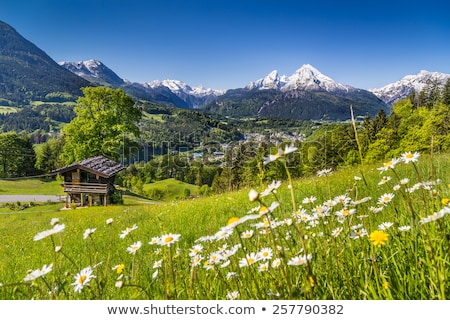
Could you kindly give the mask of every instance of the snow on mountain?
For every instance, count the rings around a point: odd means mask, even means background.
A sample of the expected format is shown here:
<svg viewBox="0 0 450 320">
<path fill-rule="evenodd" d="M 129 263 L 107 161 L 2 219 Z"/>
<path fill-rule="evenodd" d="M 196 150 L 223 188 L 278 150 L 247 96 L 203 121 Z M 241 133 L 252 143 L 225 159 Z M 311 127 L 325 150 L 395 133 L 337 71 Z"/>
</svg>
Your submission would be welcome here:
<svg viewBox="0 0 450 320">
<path fill-rule="evenodd" d="M 415 75 L 407 75 L 397 82 L 391 83 L 381 88 L 375 89 L 369 89 L 367 90 L 373 93 L 388 105 L 391 105 L 398 100 L 405 98 L 412 92 L 414 91 L 418 93 L 423 90 L 425 86 L 429 83 L 437 80 L 439 84 L 444 85 L 446 81 L 450 79 L 450 74 L 446 74 L 438 72 L 430 72 L 425 70 L 421 70 L 420 72 Z"/>
<path fill-rule="evenodd" d="M 90 60 L 75 62 L 60 62 L 59 64 L 75 74 L 96 84 L 103 85 L 109 85 L 117 87 L 120 87 L 124 85 L 142 90 L 150 94 L 152 90 L 163 89 L 167 88 L 171 92 L 187 103 L 187 106 L 194 108 L 199 108 L 213 100 L 217 97 L 225 93 L 225 90 L 217 90 L 203 87 L 203 86 L 192 87 L 181 81 L 177 80 L 156 80 L 151 82 L 139 83 L 135 83 L 121 78 L 100 61 L 92 59 Z"/>
<path fill-rule="evenodd" d="M 263 90 L 270 89 L 274 89 L 279 90 L 286 84 L 287 78 L 286 76 L 282 76 L 280 77 L 277 70 L 275 70 L 270 73 L 264 78 L 262 78 L 250 83 L 246 86 L 246 89 L 251 90 L 256 89 Z"/>
<path fill-rule="evenodd" d="M 265 77 L 249 83 L 245 89 L 252 90 L 256 89 L 259 90 L 276 89 L 284 92 L 294 90 L 324 90 L 330 92 L 343 90 L 348 91 L 351 87 L 336 82 L 329 77 L 322 74 L 319 70 L 308 64 L 304 64 L 301 68 L 297 69 L 291 76 L 279 76 L 277 71 L 275 70 Z"/>
<path fill-rule="evenodd" d="M 99 84 L 105 82 L 112 85 L 121 85 L 125 82 L 119 76 L 106 66 L 100 61 L 92 59 L 89 60 L 76 62 L 59 62 L 59 64 L 75 74 L 89 81 Z"/>
<path fill-rule="evenodd" d="M 146 83 L 141 84 L 147 88 L 154 89 L 162 87 L 166 87 L 172 92 L 187 103 L 193 108 L 200 108 L 206 104 L 212 101 L 217 97 L 224 94 L 226 90 L 221 90 L 206 88 L 202 86 L 192 87 L 183 82 L 178 80 L 173 80 L 167 79 L 162 81 L 156 80 Z"/>
<path fill-rule="evenodd" d="M 167 79 L 162 81 L 158 80 L 155 80 L 151 82 L 142 84 L 150 88 L 155 88 L 163 86 L 166 87 L 176 94 L 186 94 L 195 96 L 202 97 L 210 95 L 214 95 L 216 96 L 224 94 L 226 90 L 219 90 L 207 88 L 203 88 L 203 86 L 192 87 L 183 82 L 178 80 L 173 80 Z"/>
<path fill-rule="evenodd" d="M 192 87 L 183 81 L 166 79 L 142 83 L 133 83 L 121 78 L 100 61 L 92 59 L 78 62 L 59 62 L 60 65 L 89 81 L 101 85 L 111 85 L 119 88 L 124 85 L 138 87 L 147 92 L 160 89 L 167 89 L 185 102 L 192 108 L 200 108 L 217 98 L 225 94 L 227 90 L 221 90 L 206 88 L 202 86 Z M 352 92 L 359 89 L 338 83 L 309 64 L 304 64 L 290 76 L 280 75 L 277 70 L 273 70 L 265 77 L 249 83 L 244 89 L 251 90 L 277 90 L 283 92 L 299 90 L 310 90 L 315 91 L 320 90 L 330 92 Z M 450 78 L 450 74 L 422 70 L 417 75 L 407 75 L 398 81 L 377 89 L 376 88 L 366 90 L 372 93 L 389 106 L 396 101 L 407 97 L 412 91 L 419 92 L 431 81 L 437 80 L 442 86 Z"/>
</svg>

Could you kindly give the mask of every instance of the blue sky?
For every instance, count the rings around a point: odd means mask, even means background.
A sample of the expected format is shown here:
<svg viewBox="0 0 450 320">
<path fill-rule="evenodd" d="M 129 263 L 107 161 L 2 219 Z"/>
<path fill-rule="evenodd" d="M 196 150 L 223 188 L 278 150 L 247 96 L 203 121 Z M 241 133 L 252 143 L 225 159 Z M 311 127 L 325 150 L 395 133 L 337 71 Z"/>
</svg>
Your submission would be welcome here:
<svg viewBox="0 0 450 320">
<path fill-rule="evenodd" d="M 0 19 L 14 27 L 19 33 L 42 49 L 56 61 L 78 61 L 98 58 L 121 77 L 136 82 L 149 82 L 154 80 L 177 79 L 194 86 L 202 85 L 213 89 L 227 89 L 243 87 L 249 82 L 265 76 L 274 69 L 281 74 L 290 75 L 307 62 L 338 82 L 360 88 L 377 88 L 398 80 L 408 74 L 415 74 L 422 70 L 450 73 L 450 1 L 415 1 L 391 1 L 273 0 L 248 1 L 244 0 L 157 0 L 8 0 L 0 5 Z"/>
</svg>

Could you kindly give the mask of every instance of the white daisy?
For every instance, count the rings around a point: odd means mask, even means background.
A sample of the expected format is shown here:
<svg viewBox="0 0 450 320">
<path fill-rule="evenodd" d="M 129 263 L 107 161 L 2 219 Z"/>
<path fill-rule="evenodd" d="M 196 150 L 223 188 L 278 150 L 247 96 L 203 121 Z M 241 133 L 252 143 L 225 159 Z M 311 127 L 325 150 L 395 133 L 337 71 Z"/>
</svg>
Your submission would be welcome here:
<svg viewBox="0 0 450 320">
<path fill-rule="evenodd" d="M 318 173 L 316 173 L 318 177 L 327 176 L 331 174 L 332 170 L 332 168 L 327 168 L 329 169 L 323 169 L 316 172 Z"/>
<path fill-rule="evenodd" d="M 420 223 L 423 224 L 438 220 L 439 219 L 444 217 L 447 212 L 444 209 L 440 211 L 428 216 L 427 217 L 420 220 Z"/>
<path fill-rule="evenodd" d="M 231 291 L 233 292 L 228 292 L 226 296 L 227 299 L 230 300 L 234 300 L 238 299 L 240 295 L 238 291 Z"/>
<path fill-rule="evenodd" d="M 246 257 L 241 259 L 239 262 L 239 267 L 244 267 L 249 266 L 253 264 L 259 260 L 259 258 L 256 253 L 252 252 L 252 253 L 246 255 Z"/>
<path fill-rule="evenodd" d="M 408 178 L 404 178 L 400 180 L 400 184 L 404 185 L 409 183 L 409 179 Z"/>
<path fill-rule="evenodd" d="M 162 258 L 161 260 L 158 260 L 154 262 L 153 267 L 154 269 L 161 268 L 163 263 L 163 262 Z"/>
<path fill-rule="evenodd" d="M 203 249 L 203 245 L 199 244 L 198 245 L 194 245 L 190 250 L 189 252 L 189 256 L 192 257 L 198 255 Z"/>
<path fill-rule="evenodd" d="M 258 268 L 258 272 L 264 272 L 268 271 L 269 267 L 269 263 L 267 262 L 264 263 L 259 265 Z"/>
<path fill-rule="evenodd" d="M 406 163 L 413 162 L 417 162 L 420 156 L 420 153 L 416 152 L 406 152 L 401 155 L 401 160 L 405 161 L 403 162 Z"/>
<path fill-rule="evenodd" d="M 132 231 L 137 229 L 138 227 L 135 223 L 132 227 L 127 227 L 124 231 L 123 229 L 122 233 L 118 236 L 123 239 L 124 238 Z"/>
<path fill-rule="evenodd" d="M 90 228 L 86 229 L 83 235 L 83 238 L 86 239 L 96 231 L 96 228 L 88 229 Z"/>
<path fill-rule="evenodd" d="M 197 265 L 201 265 L 200 264 L 203 259 L 204 258 L 200 255 L 195 255 L 197 256 L 192 257 L 191 261 L 191 265 L 194 267 L 199 266 Z"/>
<path fill-rule="evenodd" d="M 161 239 L 160 237 L 152 237 L 151 241 L 147 243 L 151 245 L 158 244 L 160 243 Z"/>
<path fill-rule="evenodd" d="M 96 278 L 96 276 L 92 274 L 93 272 L 92 268 L 89 266 L 80 271 L 81 272 L 74 276 L 75 281 L 71 285 L 75 286 L 74 287 L 74 292 L 80 292 L 85 286 L 89 285 L 90 280 L 94 278 Z"/>
<path fill-rule="evenodd" d="M 381 180 L 378 184 L 378 185 L 382 185 L 386 183 L 392 179 L 390 176 L 383 176 Z"/>
<path fill-rule="evenodd" d="M 341 233 L 343 229 L 342 227 L 338 228 L 337 228 L 332 231 L 331 234 L 334 237 L 338 237 Z"/>
<path fill-rule="evenodd" d="M 127 252 L 134 255 L 135 253 L 136 255 L 137 250 L 139 250 L 142 245 L 142 242 L 140 241 L 138 241 L 134 243 L 127 248 Z"/>
<path fill-rule="evenodd" d="M 27 275 L 24 279 L 25 282 L 30 281 L 32 281 L 40 277 L 42 277 L 48 273 L 52 271 L 52 264 L 48 265 L 50 266 L 44 265 L 41 269 L 37 269 L 30 272 Z"/>
<path fill-rule="evenodd" d="M 298 266 L 303 265 L 307 263 L 307 261 L 312 259 L 312 255 L 310 254 L 306 255 L 302 255 L 294 257 L 289 260 L 287 264 L 293 266 Z"/>
<path fill-rule="evenodd" d="M 282 262 L 280 258 L 277 258 L 273 260 L 271 264 L 272 269 L 273 268 L 277 268 L 280 267 Z"/>
<path fill-rule="evenodd" d="M 232 235 L 234 229 L 233 228 L 223 227 L 214 235 L 214 239 L 219 240 L 223 239 L 227 239 L 228 237 Z"/>
<path fill-rule="evenodd" d="M 247 239 L 252 237 L 254 232 L 254 230 L 247 230 L 241 233 L 241 238 L 243 238 Z"/>
<path fill-rule="evenodd" d="M 393 159 L 383 164 L 383 167 L 377 168 L 380 172 L 388 171 L 390 169 L 394 169 L 396 164 L 401 161 L 399 160 L 401 159 L 397 159 L 393 158 Z"/>
<path fill-rule="evenodd" d="M 398 226 L 398 231 L 402 232 L 406 232 L 410 230 L 411 228 L 411 226 L 400 226 L 399 228 Z"/>
<path fill-rule="evenodd" d="M 170 247 L 171 245 L 172 244 L 178 241 L 181 235 L 179 234 L 174 234 L 170 233 L 161 236 L 159 244 L 163 246 L 167 246 Z"/>
<path fill-rule="evenodd" d="M 310 196 L 312 197 L 307 197 L 302 200 L 302 203 L 305 204 L 314 203 L 315 199 L 316 200 L 318 199 L 314 196 Z"/>
<path fill-rule="evenodd" d="M 350 236 L 350 238 L 354 239 L 355 240 L 365 236 L 368 236 L 368 234 L 366 230 L 366 229 L 363 228 L 359 230 L 355 230 Z"/>
<path fill-rule="evenodd" d="M 259 196 L 259 193 L 253 189 L 252 188 L 249 192 L 248 196 L 250 201 L 252 202 L 257 200 Z"/>
<path fill-rule="evenodd" d="M 387 230 L 394 225 L 393 224 L 392 222 L 384 222 L 379 225 L 378 226 L 378 230 Z"/>
<path fill-rule="evenodd" d="M 227 281 L 228 280 L 233 279 L 237 277 L 237 273 L 235 272 L 228 272 L 226 276 Z"/>
<path fill-rule="evenodd" d="M 266 260 L 270 260 L 272 258 L 273 254 L 273 250 L 270 248 L 264 248 L 260 250 L 257 255 L 258 255 L 259 259 L 264 261 Z"/>
<path fill-rule="evenodd" d="M 381 205 L 385 205 L 392 201 L 392 199 L 396 196 L 392 193 L 386 193 L 382 195 L 381 195 L 378 200 L 377 204 Z"/>
<path fill-rule="evenodd" d="M 62 232 L 65 228 L 65 224 L 55 224 L 53 228 L 39 233 L 34 236 L 33 240 L 36 241 L 43 239 L 54 234 Z"/>
</svg>

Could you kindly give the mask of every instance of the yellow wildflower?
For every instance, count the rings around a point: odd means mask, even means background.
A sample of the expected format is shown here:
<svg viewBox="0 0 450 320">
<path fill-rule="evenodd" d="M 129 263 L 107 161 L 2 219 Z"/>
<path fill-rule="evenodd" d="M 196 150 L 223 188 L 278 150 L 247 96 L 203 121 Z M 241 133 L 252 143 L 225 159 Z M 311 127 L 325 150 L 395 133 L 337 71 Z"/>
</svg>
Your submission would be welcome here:
<svg viewBox="0 0 450 320">
<path fill-rule="evenodd" d="M 379 246 L 385 245 L 385 244 L 388 239 L 389 235 L 385 232 L 381 230 L 374 230 L 370 235 L 370 240 L 374 245 Z"/>
</svg>

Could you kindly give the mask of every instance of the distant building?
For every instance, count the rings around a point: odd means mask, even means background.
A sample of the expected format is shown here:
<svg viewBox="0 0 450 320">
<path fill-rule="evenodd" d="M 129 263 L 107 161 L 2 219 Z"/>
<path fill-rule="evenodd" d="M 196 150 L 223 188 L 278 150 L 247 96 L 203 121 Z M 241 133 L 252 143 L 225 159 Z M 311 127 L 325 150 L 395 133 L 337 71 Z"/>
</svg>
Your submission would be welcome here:
<svg viewBox="0 0 450 320">
<path fill-rule="evenodd" d="M 217 151 L 213 153 L 214 156 L 216 160 L 220 160 L 224 158 L 225 157 L 225 153 L 223 152 L 219 152 Z"/>
<path fill-rule="evenodd" d="M 114 182 L 116 174 L 125 168 L 121 164 L 102 156 L 95 156 L 72 164 L 54 171 L 54 173 L 58 174 L 64 177 L 64 181 L 62 185 L 66 194 L 66 206 L 68 206 L 73 202 L 79 206 L 83 206 L 97 204 L 101 204 L 106 205 L 111 203 L 111 196 L 115 191 Z"/>
</svg>

